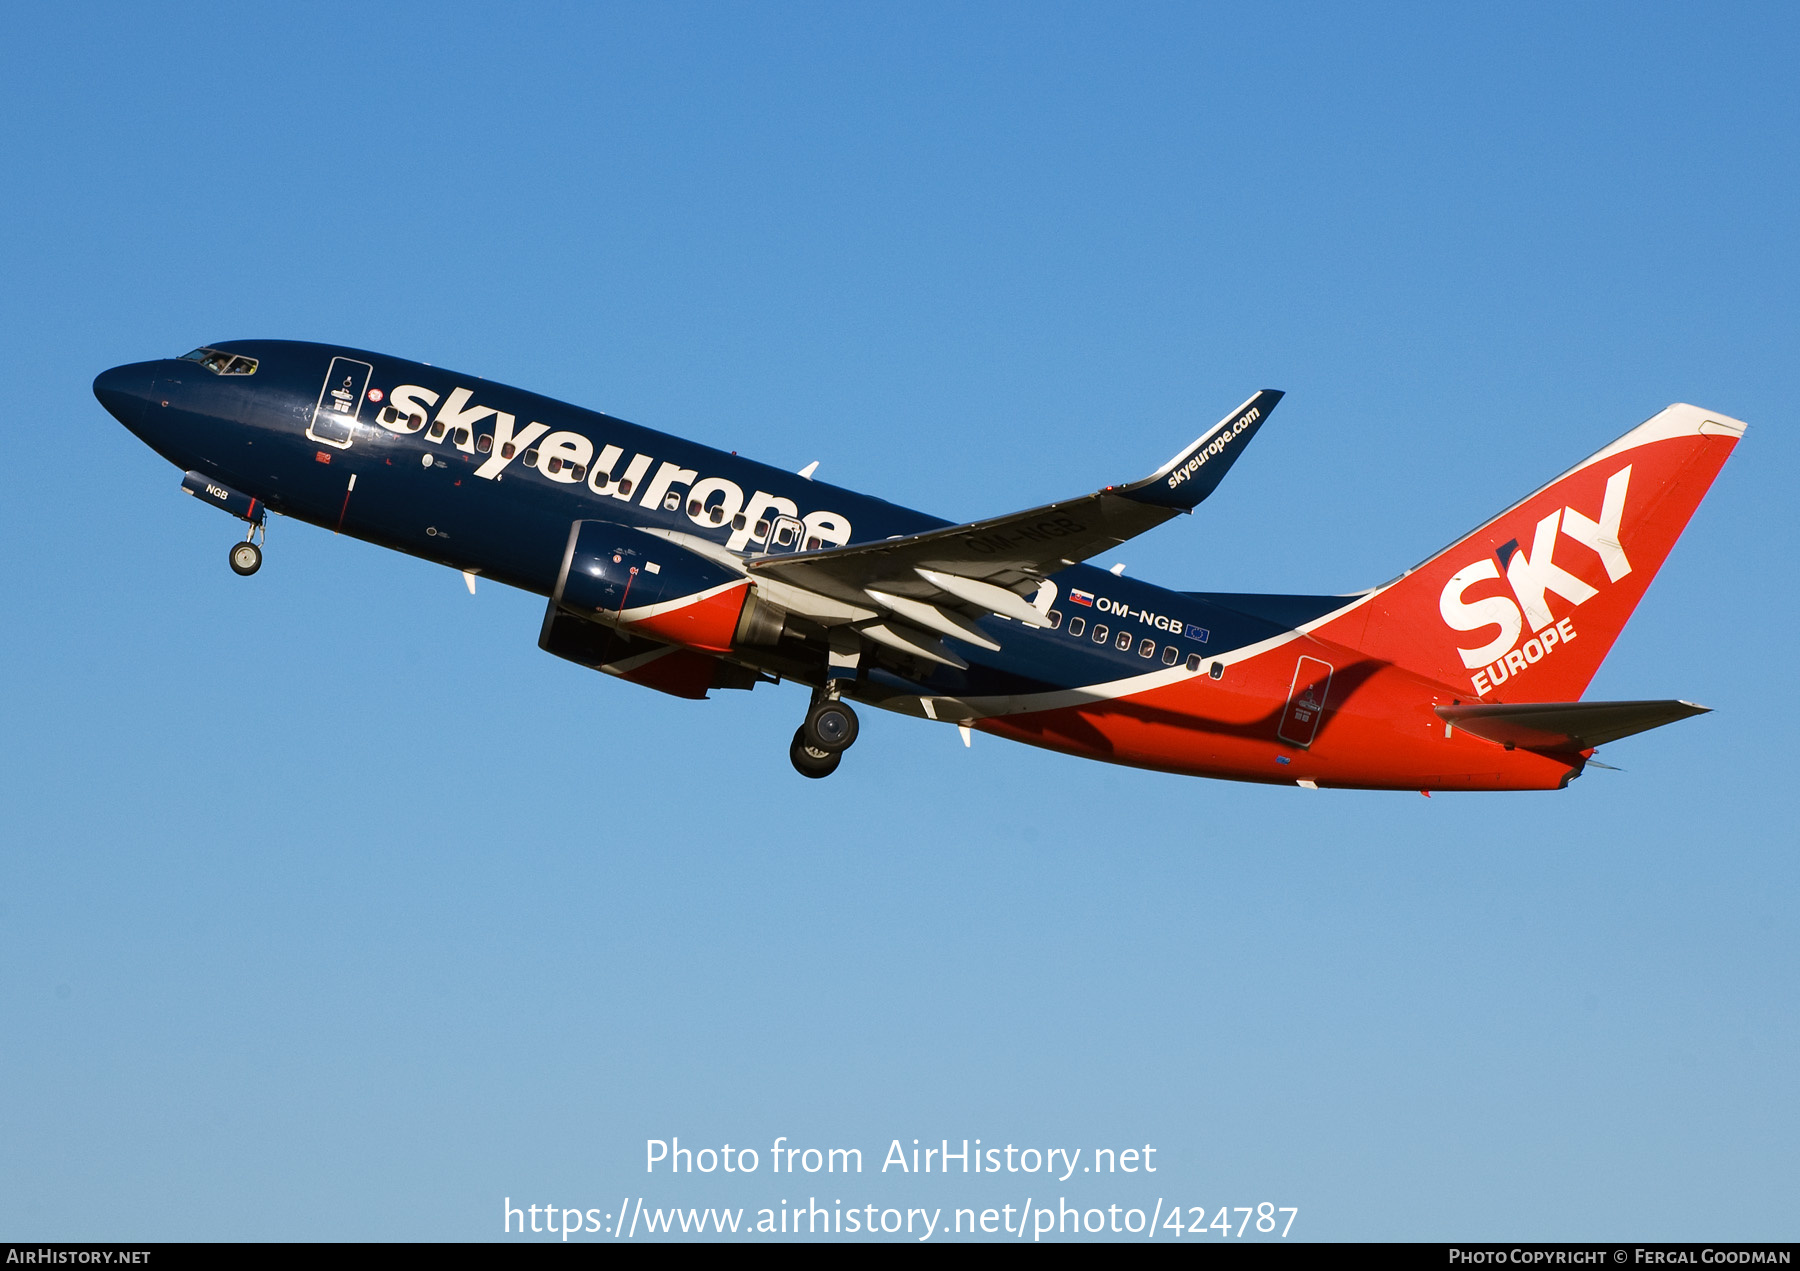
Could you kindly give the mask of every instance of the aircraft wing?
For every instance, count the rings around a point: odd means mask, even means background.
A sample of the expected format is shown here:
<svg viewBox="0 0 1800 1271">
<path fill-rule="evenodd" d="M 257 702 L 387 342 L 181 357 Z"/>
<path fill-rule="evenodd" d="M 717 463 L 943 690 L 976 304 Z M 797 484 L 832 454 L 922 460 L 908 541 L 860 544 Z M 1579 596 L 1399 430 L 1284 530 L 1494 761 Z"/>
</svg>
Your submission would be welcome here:
<svg viewBox="0 0 1800 1271">
<path fill-rule="evenodd" d="M 753 577 L 769 578 L 858 607 L 881 609 L 903 621 L 898 632 L 915 646 L 917 634 L 905 624 L 997 648 L 967 621 L 969 614 L 995 613 L 1033 625 L 1042 625 L 1041 613 L 1026 601 L 1047 575 L 1108 550 L 1196 506 L 1214 490 L 1283 394 L 1263 389 L 1147 478 L 1026 511 L 883 541 L 755 560 L 747 567 Z M 880 641 L 895 628 L 890 622 L 863 631 Z M 937 651 L 913 649 L 941 661 Z"/>
</svg>

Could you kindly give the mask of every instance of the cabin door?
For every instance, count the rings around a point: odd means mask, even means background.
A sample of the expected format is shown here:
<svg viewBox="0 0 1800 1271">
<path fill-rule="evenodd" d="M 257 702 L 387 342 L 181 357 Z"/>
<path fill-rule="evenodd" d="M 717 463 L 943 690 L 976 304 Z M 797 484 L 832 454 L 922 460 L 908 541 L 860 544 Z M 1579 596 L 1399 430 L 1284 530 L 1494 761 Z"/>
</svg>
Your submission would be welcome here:
<svg viewBox="0 0 1800 1271">
<path fill-rule="evenodd" d="M 307 438 L 340 449 L 350 448 L 355 428 L 366 394 L 373 366 L 365 362 L 340 356 L 333 358 L 305 434 Z"/>
<path fill-rule="evenodd" d="M 1332 672 L 1330 664 L 1308 656 L 1301 656 L 1297 663 L 1285 710 L 1277 732 L 1280 739 L 1302 748 L 1310 747 L 1318 729 L 1327 700 Z"/>
</svg>

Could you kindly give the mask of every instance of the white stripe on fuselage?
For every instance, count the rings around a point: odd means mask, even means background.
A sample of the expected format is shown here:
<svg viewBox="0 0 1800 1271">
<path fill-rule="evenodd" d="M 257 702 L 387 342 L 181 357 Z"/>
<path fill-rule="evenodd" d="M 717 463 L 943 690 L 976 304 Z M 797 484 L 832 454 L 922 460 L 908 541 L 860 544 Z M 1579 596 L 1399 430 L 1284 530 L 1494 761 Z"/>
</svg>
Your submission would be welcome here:
<svg viewBox="0 0 1800 1271">
<path fill-rule="evenodd" d="M 1205 658 L 1201 670 L 1189 671 L 1182 665 L 1090 685 L 1028 694 L 956 698 L 937 694 L 931 695 L 940 713 L 945 703 L 952 703 L 972 719 L 1060 710 L 1133 696 L 1206 675 L 1205 666 L 1216 662 L 1228 667 L 1284 645 L 1304 635 L 1304 631 L 1288 630 L 1273 637 Z"/>
</svg>

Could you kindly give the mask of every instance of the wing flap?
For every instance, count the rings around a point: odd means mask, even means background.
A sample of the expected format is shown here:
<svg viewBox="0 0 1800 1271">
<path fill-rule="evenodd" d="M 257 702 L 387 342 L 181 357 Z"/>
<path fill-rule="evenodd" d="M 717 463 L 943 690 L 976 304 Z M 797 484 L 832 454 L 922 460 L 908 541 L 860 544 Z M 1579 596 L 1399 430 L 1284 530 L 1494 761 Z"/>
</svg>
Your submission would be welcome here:
<svg viewBox="0 0 1800 1271">
<path fill-rule="evenodd" d="M 896 622 L 878 622 L 857 628 L 860 634 L 876 642 L 923 659 L 957 669 L 967 669 L 968 663 L 945 647 L 938 639 L 905 624 Z"/>
<path fill-rule="evenodd" d="M 1681 700 L 1651 701 L 1518 703 L 1514 704 L 1471 704 L 1434 707 L 1435 713 L 1454 727 L 1491 741 L 1538 750 L 1584 750 L 1703 713 L 1711 709 Z"/>
<path fill-rule="evenodd" d="M 943 593 L 992 613 L 1035 627 L 1041 627 L 1046 621 L 1042 613 L 1017 593 L 978 579 L 919 568 L 916 573 L 926 582 Z"/>
<path fill-rule="evenodd" d="M 978 628 L 974 623 L 954 612 L 926 603 L 870 589 L 865 593 L 883 608 L 927 630 L 968 642 L 990 651 L 998 651 L 1002 647 Z"/>
</svg>

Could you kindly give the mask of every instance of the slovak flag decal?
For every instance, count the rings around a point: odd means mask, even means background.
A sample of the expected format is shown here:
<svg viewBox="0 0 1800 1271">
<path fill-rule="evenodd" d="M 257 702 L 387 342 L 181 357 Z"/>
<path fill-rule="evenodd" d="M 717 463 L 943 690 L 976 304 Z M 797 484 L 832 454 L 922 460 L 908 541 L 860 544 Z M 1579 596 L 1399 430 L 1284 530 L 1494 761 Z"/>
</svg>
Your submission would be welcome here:
<svg viewBox="0 0 1800 1271">
<path fill-rule="evenodd" d="M 1094 599 L 1093 593 L 1078 589 L 1072 589 L 1069 593 L 1069 599 L 1073 603 L 1085 606 L 1092 606 Z"/>
</svg>

